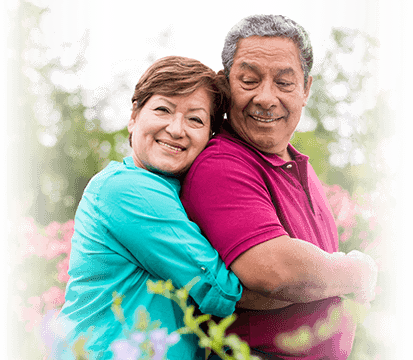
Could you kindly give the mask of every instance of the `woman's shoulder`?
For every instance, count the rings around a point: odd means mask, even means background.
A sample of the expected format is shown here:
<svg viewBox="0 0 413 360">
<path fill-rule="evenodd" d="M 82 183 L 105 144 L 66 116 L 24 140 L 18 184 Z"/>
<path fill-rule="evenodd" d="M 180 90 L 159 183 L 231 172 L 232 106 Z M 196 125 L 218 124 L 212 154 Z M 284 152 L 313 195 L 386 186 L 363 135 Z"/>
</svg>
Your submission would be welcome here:
<svg viewBox="0 0 413 360">
<path fill-rule="evenodd" d="M 123 162 L 112 161 L 100 172 L 92 178 L 85 191 L 87 193 L 93 193 L 97 195 L 100 200 L 112 202 L 120 201 L 120 199 L 129 199 L 133 198 L 137 201 L 137 198 L 150 199 L 154 197 L 159 198 L 159 196 L 177 197 L 180 189 L 180 182 L 176 179 L 171 179 L 131 165 L 125 158 Z"/>
</svg>

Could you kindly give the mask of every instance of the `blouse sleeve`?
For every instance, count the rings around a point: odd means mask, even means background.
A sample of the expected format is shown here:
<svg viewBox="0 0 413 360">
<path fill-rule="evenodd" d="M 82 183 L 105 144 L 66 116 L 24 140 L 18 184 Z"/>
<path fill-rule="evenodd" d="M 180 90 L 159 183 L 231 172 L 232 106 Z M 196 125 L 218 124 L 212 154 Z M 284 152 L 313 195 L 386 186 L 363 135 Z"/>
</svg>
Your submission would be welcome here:
<svg viewBox="0 0 413 360">
<path fill-rule="evenodd" d="M 149 172 L 135 172 L 131 175 L 112 177 L 110 183 L 106 184 L 105 189 L 99 196 L 100 212 L 108 230 L 119 246 L 124 247 L 131 256 L 132 261 L 136 261 L 136 265 L 141 267 L 157 278 L 165 280 L 170 279 L 176 288 L 181 288 L 195 278 L 199 276 L 199 280 L 190 291 L 190 295 L 197 304 L 202 312 L 222 317 L 230 315 L 235 309 L 235 304 L 241 298 L 242 287 L 238 279 L 232 271 L 228 271 L 218 253 L 202 235 L 198 226 L 189 220 L 174 187 L 161 177 Z"/>
</svg>

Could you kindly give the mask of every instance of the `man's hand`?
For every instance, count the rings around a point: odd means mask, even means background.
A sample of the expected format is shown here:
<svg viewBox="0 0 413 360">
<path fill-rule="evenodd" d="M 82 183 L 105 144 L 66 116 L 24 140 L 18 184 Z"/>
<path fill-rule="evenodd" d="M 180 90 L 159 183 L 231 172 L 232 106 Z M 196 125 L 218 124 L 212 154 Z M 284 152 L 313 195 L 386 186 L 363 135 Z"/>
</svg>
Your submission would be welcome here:
<svg viewBox="0 0 413 360">
<path fill-rule="evenodd" d="M 354 266 L 359 270 L 359 275 L 358 279 L 359 285 L 359 289 L 354 292 L 354 300 L 363 304 L 370 303 L 375 297 L 375 291 L 378 273 L 378 269 L 377 265 L 373 259 L 368 255 L 356 250 L 350 251 L 346 256 L 350 258 L 355 262 Z"/>
</svg>

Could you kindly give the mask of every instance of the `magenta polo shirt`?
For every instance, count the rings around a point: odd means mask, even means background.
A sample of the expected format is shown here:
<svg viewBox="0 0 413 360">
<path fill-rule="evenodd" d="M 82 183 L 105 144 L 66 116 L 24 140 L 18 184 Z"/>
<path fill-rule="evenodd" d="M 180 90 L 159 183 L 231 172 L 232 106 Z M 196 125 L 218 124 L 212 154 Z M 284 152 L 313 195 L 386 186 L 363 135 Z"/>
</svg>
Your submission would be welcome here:
<svg viewBox="0 0 413 360">
<path fill-rule="evenodd" d="M 209 142 L 207 147 L 198 157 L 188 172 L 182 187 L 181 199 L 190 219 L 197 223 L 205 235 L 220 254 L 227 267 L 241 254 L 257 244 L 284 235 L 307 241 L 330 253 L 338 251 L 338 233 L 331 210 L 321 184 L 307 158 L 289 145 L 288 149 L 294 161 L 285 161 L 276 155 L 263 154 L 243 141 L 224 131 Z M 341 304 L 340 298 L 336 297 L 314 302 L 291 305 L 285 308 L 268 311 L 240 311 L 238 319 L 231 327 L 231 332 L 236 333 L 252 347 L 277 354 L 280 358 L 313 360 L 320 359 L 346 359 L 350 353 L 356 326 L 343 318 L 339 327 L 331 334 L 313 338 L 313 347 L 309 349 L 299 349 L 298 353 L 290 352 L 274 343 L 274 339 L 282 334 L 294 335 L 298 328 L 309 329 L 316 334 L 323 320 L 328 319 L 332 311 Z"/>
</svg>

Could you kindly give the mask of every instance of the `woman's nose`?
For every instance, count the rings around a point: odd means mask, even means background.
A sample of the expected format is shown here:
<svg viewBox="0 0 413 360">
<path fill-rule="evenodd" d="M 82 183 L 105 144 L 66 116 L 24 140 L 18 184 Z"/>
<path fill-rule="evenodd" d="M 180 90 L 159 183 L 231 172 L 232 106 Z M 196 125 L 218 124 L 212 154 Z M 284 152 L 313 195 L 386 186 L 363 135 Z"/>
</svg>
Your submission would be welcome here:
<svg viewBox="0 0 413 360">
<path fill-rule="evenodd" d="M 173 138 L 180 138 L 184 136 L 184 119 L 182 115 L 176 114 L 171 121 L 167 126 L 165 129 L 170 135 Z"/>
</svg>

